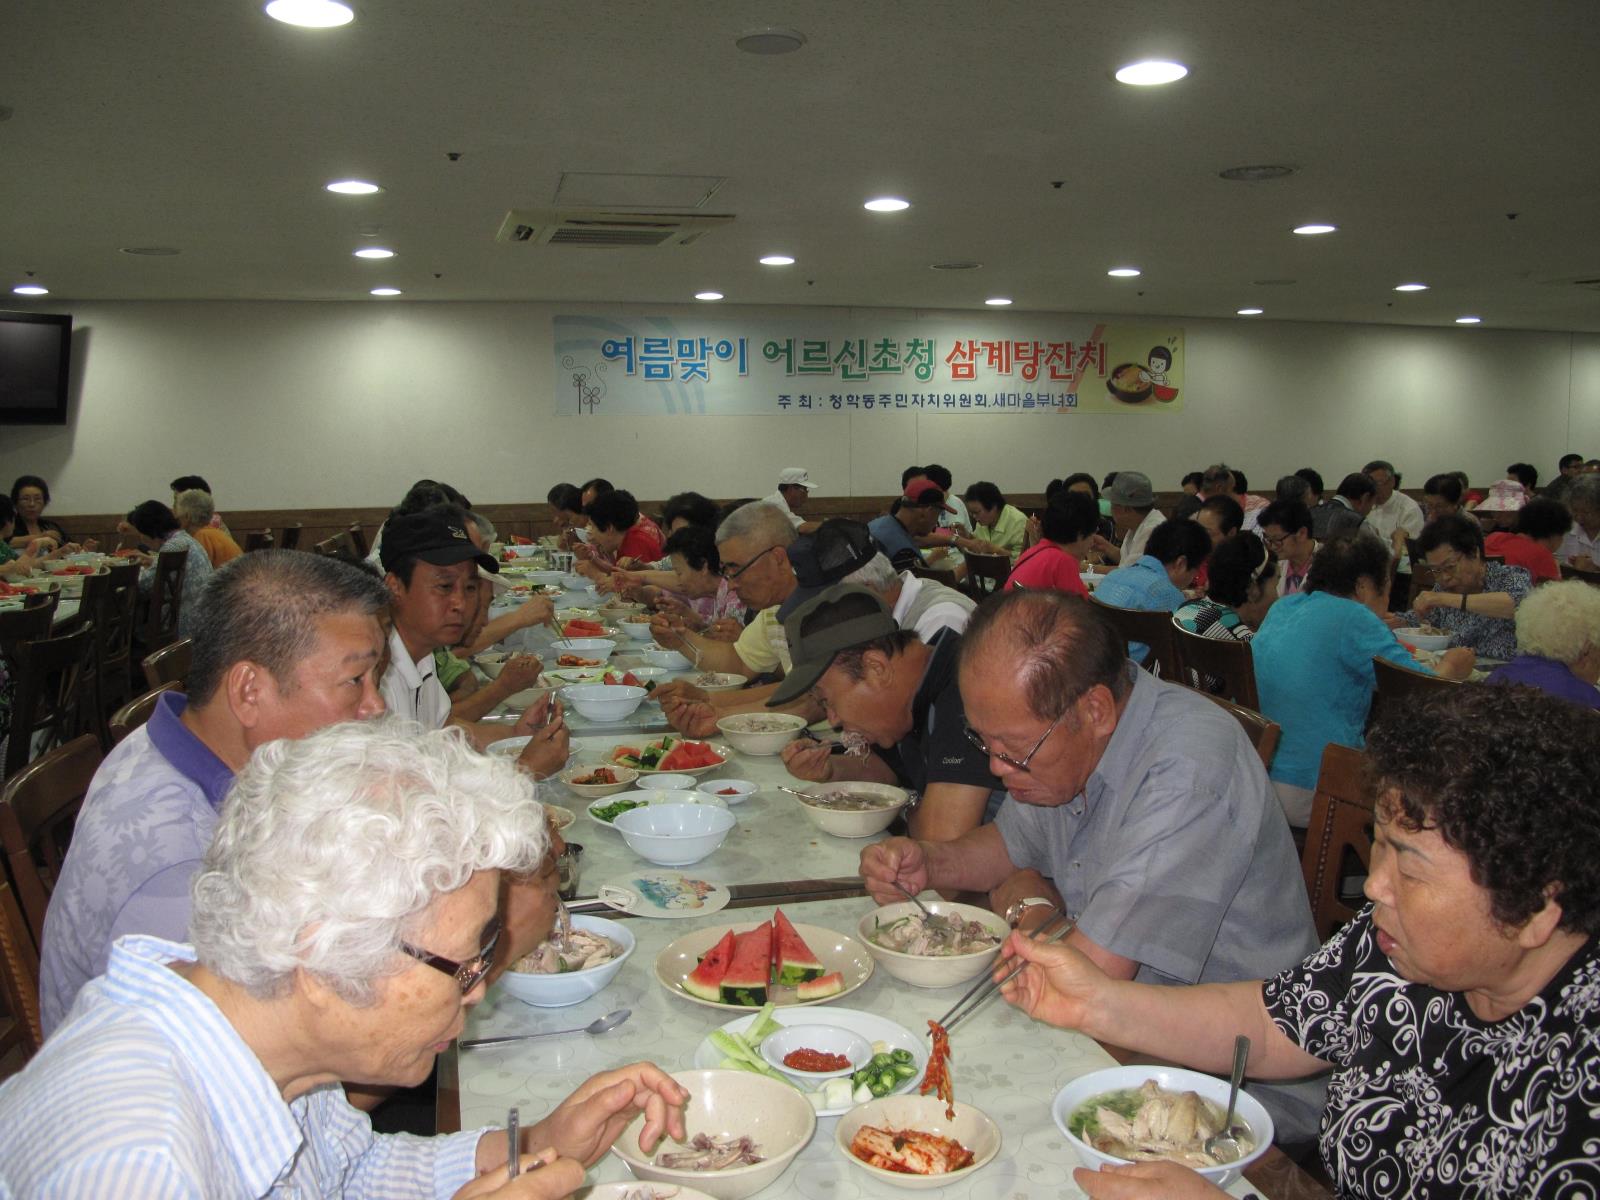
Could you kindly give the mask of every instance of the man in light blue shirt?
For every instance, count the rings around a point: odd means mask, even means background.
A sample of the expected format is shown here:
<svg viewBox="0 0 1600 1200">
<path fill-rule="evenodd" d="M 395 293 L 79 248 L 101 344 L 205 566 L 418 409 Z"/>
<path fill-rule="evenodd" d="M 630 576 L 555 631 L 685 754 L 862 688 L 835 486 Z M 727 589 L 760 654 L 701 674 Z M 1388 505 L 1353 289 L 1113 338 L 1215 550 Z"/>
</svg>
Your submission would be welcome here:
<svg viewBox="0 0 1600 1200">
<path fill-rule="evenodd" d="M 939 514 L 947 508 L 945 493 L 926 477 L 909 481 L 891 512 L 868 522 L 868 528 L 896 570 L 925 565 L 925 560 L 917 545 L 917 539 L 926 538 L 938 526 Z"/>
<path fill-rule="evenodd" d="M 1094 594 L 1096 600 L 1115 607 L 1143 611 L 1174 612 L 1185 603 L 1184 589 L 1189 587 L 1211 549 L 1210 537 L 1202 525 L 1189 518 L 1176 518 L 1164 522 L 1151 533 L 1143 556 L 1110 572 L 1100 583 Z M 1140 642 L 1129 642 L 1129 657 L 1143 665 L 1149 653 L 1149 646 Z"/>
</svg>

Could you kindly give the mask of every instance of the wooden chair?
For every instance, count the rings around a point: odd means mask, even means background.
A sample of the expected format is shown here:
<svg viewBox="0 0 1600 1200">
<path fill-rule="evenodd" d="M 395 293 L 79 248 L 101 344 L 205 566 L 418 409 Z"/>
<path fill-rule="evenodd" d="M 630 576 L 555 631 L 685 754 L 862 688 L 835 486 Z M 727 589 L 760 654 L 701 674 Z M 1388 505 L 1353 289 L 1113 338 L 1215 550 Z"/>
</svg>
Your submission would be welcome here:
<svg viewBox="0 0 1600 1200">
<path fill-rule="evenodd" d="M 978 602 L 1002 589 L 1011 572 L 1011 560 L 1008 555 L 966 554 L 963 559 L 967 568 L 966 583 L 968 593 Z"/>
<path fill-rule="evenodd" d="M 161 695 L 167 692 L 183 692 L 182 686 L 176 683 L 166 683 L 131 700 L 120 708 L 109 720 L 110 733 L 113 745 L 117 744 L 148 721 Z"/>
<path fill-rule="evenodd" d="M 284 527 L 278 539 L 278 544 L 281 549 L 288 550 L 298 549 L 303 526 L 299 521 L 291 525 Z"/>
<path fill-rule="evenodd" d="M 142 661 L 142 669 L 150 688 L 155 689 L 167 683 L 176 683 L 181 687 L 185 685 L 192 662 L 193 642 L 192 638 L 182 638 L 145 657 Z"/>
<path fill-rule="evenodd" d="M 954 571 L 935 567 L 913 564 L 910 568 L 912 574 L 916 577 L 936 582 L 953 589 L 959 589 L 959 582 Z"/>
<path fill-rule="evenodd" d="M 1185 679 L 1184 673 L 1178 669 L 1175 635 L 1176 629 L 1170 613 L 1161 611 L 1154 612 L 1121 608 L 1101 601 L 1091 594 L 1090 603 L 1100 612 L 1108 617 L 1127 641 L 1143 643 L 1150 648 L 1142 667 L 1148 671 L 1170 681 L 1182 683 Z"/>
<path fill-rule="evenodd" d="M 183 597 L 183 584 L 187 563 L 187 551 L 176 550 L 157 553 L 154 580 L 148 596 L 148 609 L 143 627 L 139 632 L 138 639 L 147 653 L 169 644 L 176 639 Z"/>
<path fill-rule="evenodd" d="M 274 538 L 270 529 L 249 533 L 243 548 L 246 553 L 273 548 Z"/>
<path fill-rule="evenodd" d="M 43 1040 L 38 1000 L 39 986 L 39 966 L 38 957 L 10 886 L 0 879 L 0 1081 L 20 1070 L 38 1049 Z"/>
<path fill-rule="evenodd" d="M 24 598 L 23 607 L 25 611 L 45 611 L 52 623 L 59 606 L 60 595 L 59 591 L 35 593 Z"/>
<path fill-rule="evenodd" d="M 359 521 L 350 525 L 348 532 L 351 546 L 358 559 L 365 559 L 369 552 L 369 546 Z"/>
<path fill-rule="evenodd" d="M 128 562 L 107 566 L 106 571 L 108 582 L 104 603 L 95 617 L 101 689 L 101 701 L 106 711 L 113 710 L 132 695 L 132 647 L 138 620 L 139 591 L 138 584 L 140 569 L 137 563 Z"/>
<path fill-rule="evenodd" d="M 101 614 L 104 609 L 110 586 L 109 576 L 101 571 L 83 577 L 78 611 L 72 618 L 57 625 L 54 632 L 58 634 L 69 633 L 82 626 L 92 625 L 95 631 L 92 640 L 91 662 L 88 677 L 85 682 L 86 703 L 85 714 L 87 725 L 92 728 L 104 748 L 109 748 L 109 734 L 105 720 L 109 704 L 103 679 L 102 660 Z"/>
<path fill-rule="evenodd" d="M 1220 690 L 1213 693 L 1252 710 L 1259 710 L 1260 704 L 1254 673 L 1252 652 L 1249 642 L 1226 638 L 1212 638 L 1193 633 L 1174 623 L 1174 644 L 1181 682 L 1210 693 L 1213 682 Z"/>
<path fill-rule="evenodd" d="M 36 948 L 41 948 L 46 908 L 71 837 L 73 825 L 91 781 L 103 758 L 98 739 L 85 734 L 44 754 L 8 779 L 0 796 L 0 843 Z"/>
<path fill-rule="evenodd" d="M 1354 749 L 1330 742 L 1323 754 L 1302 859 L 1303 874 L 1319 940 L 1325 940 L 1356 915 L 1359 897 L 1345 881 L 1352 876 L 1364 876 L 1370 866 L 1375 801 L 1367 786 L 1365 755 Z"/>
<path fill-rule="evenodd" d="M 1460 686 L 1459 682 L 1447 679 L 1423 670 L 1403 667 L 1376 656 L 1373 660 L 1376 686 L 1372 707 L 1374 716 L 1383 712 L 1391 705 L 1412 706 L 1431 696 L 1450 691 Z"/>
<path fill-rule="evenodd" d="M 27 764 L 36 741 L 44 751 L 67 742 L 94 725 L 86 709 L 92 701 L 93 627 L 91 622 L 66 635 L 20 642 L 14 658 L 18 674 L 3 775 L 8 778 Z"/>
<path fill-rule="evenodd" d="M 349 530 L 334 535 L 315 544 L 315 551 L 323 556 L 332 557 L 351 562 L 360 562 L 366 555 L 357 553 L 357 544 Z"/>
</svg>

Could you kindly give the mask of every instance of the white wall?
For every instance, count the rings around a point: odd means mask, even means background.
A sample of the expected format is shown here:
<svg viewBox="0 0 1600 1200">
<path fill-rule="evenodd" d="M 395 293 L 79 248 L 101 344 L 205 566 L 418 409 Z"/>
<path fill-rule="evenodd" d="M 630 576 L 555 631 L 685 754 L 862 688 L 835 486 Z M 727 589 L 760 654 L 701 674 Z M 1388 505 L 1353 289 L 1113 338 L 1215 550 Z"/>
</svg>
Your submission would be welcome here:
<svg viewBox="0 0 1600 1200">
<path fill-rule="evenodd" d="M 541 501 L 550 483 L 601 474 L 647 498 L 691 488 L 717 496 L 762 495 L 785 465 L 805 465 L 827 495 L 893 492 L 904 464 L 939 460 L 954 472 L 959 486 L 982 477 L 1023 493 L 1073 470 L 1143 469 L 1163 488 L 1175 488 L 1182 473 L 1221 458 L 1247 472 L 1257 492 L 1291 469 L 1315 465 L 1331 483 L 1375 456 L 1394 460 L 1412 487 L 1436 470 L 1462 468 L 1481 484 L 1499 477 L 1510 460 L 1531 460 L 1546 479 L 1567 449 L 1600 455 L 1600 335 L 1174 319 L 1186 332 L 1185 409 L 1180 413 L 1072 414 L 1059 417 L 935 414 L 553 417 L 550 317 L 556 312 L 620 313 L 621 307 L 488 303 L 100 302 L 62 305 L 77 319 L 81 350 L 71 422 L 66 428 L 0 428 L 0 479 L 36 472 L 51 481 L 56 513 L 119 511 L 146 497 L 165 498 L 168 479 L 191 471 L 208 477 L 223 508 L 389 505 L 419 476 L 447 479 L 481 502 Z"/>
</svg>

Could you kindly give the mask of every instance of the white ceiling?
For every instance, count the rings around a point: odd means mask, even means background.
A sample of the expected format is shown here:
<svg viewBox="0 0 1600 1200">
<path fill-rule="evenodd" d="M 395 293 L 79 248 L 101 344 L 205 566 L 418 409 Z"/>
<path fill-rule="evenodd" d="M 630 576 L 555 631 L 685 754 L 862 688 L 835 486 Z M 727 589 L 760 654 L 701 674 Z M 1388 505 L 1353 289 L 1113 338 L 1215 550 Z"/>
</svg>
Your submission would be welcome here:
<svg viewBox="0 0 1600 1200">
<path fill-rule="evenodd" d="M 0 148 L 0 283 L 8 289 L 30 269 L 53 290 L 45 305 L 75 298 L 359 299 L 378 284 L 402 287 L 410 300 L 682 301 L 713 287 L 734 303 L 972 308 L 998 293 L 1029 309 L 1222 317 L 1251 304 L 1280 319 L 1444 324 L 1469 311 L 1500 327 L 1600 331 L 1600 292 L 1570 282 L 1600 276 L 1599 25 L 1593 0 L 1342 0 L 543 0 L 354 0 L 356 22 L 331 32 L 294 29 L 266 19 L 257 0 L 8 0 L 0 30 Z M 552 206 L 564 171 L 726 177 L 704 209 L 737 217 L 690 247 L 606 250 L 497 245 L 493 236 L 508 208 Z M 1159 55 L 1187 62 L 1191 77 L 1169 88 L 1131 89 L 1109 78 L 1122 62 Z M 755 57 L 734 48 L 736 34 L 769 23 L 803 30 L 809 44 L 787 57 Z M 1247 163 L 1291 163 L 1295 177 L 1262 185 L 1222 182 L 1219 169 Z M 388 190 L 370 199 L 330 196 L 321 184 L 347 176 L 374 178 Z M 863 212 L 862 200 L 902 193 L 915 207 L 895 217 Z M 394 246 L 400 257 L 380 264 L 350 257 L 368 241 Z M 1289 228 L 1316 219 L 1341 226 L 1330 238 L 1295 238 Z M 131 257 L 124 246 L 176 246 L 179 257 Z M 763 268 L 755 259 L 776 250 L 795 255 L 794 268 Z M 933 261 L 980 260 L 977 272 L 935 273 Z M 1105 270 L 1129 262 L 1145 269 L 1138 281 L 1108 280 Z M 1390 288 L 1415 278 L 1433 288 L 1401 296 Z"/>
</svg>

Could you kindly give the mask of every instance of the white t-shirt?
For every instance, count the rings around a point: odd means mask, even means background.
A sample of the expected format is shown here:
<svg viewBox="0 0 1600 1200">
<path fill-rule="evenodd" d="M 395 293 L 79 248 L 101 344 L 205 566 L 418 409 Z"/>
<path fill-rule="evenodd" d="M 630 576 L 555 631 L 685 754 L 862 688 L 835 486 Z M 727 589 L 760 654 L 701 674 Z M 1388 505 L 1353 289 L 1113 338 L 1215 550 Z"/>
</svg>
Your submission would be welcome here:
<svg viewBox="0 0 1600 1200">
<path fill-rule="evenodd" d="M 418 722 L 426 730 L 443 728 L 450 715 L 452 702 L 436 675 L 434 658 L 431 649 L 420 660 L 412 660 L 398 630 L 392 630 L 389 639 L 390 662 L 378 688 L 389 714 Z"/>
<path fill-rule="evenodd" d="M 1571 529 L 1565 537 L 1556 556 L 1564 562 L 1569 562 L 1573 557 L 1584 556 L 1600 562 L 1600 552 L 1597 548 L 1596 539 L 1590 537 L 1581 525 L 1574 521 Z"/>
<path fill-rule="evenodd" d="M 1375 503 L 1366 518 L 1367 523 L 1386 545 L 1390 544 L 1395 530 L 1403 528 L 1410 539 L 1420 537 L 1424 523 L 1424 516 L 1418 503 L 1397 489 L 1383 505 Z"/>
<path fill-rule="evenodd" d="M 1125 536 L 1121 548 L 1120 565 L 1128 565 L 1144 555 L 1146 544 L 1152 531 L 1165 521 L 1166 517 L 1158 509 L 1152 508 L 1138 527 Z"/>
<path fill-rule="evenodd" d="M 792 511 L 789 507 L 781 489 L 763 498 L 760 502 L 776 507 L 786 515 L 797 530 L 804 524 L 804 518 Z"/>
<path fill-rule="evenodd" d="M 954 590 L 916 576 L 909 571 L 900 572 L 901 589 L 892 614 L 896 622 L 904 629 L 907 616 L 913 621 L 909 627 L 925 643 L 930 642 L 936 633 L 947 628 L 959 633 L 964 632 L 975 604 L 971 599 Z M 940 593 L 949 593 L 949 597 L 926 594 L 936 589 Z"/>
</svg>

